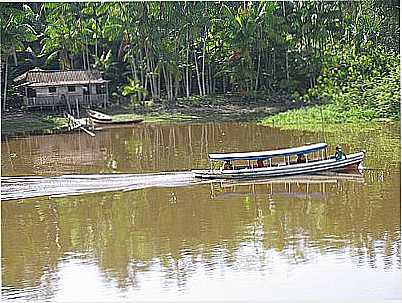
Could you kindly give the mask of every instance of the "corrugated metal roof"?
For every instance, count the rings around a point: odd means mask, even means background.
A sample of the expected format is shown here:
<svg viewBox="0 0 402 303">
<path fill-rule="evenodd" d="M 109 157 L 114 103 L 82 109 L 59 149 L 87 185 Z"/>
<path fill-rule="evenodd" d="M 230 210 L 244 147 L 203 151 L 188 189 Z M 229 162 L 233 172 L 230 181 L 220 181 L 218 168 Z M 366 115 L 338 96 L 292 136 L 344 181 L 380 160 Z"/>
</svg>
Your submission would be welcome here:
<svg viewBox="0 0 402 303">
<path fill-rule="evenodd" d="M 209 158 L 212 160 L 222 160 L 220 161 L 229 160 L 253 160 L 264 159 L 281 156 L 285 156 L 302 153 L 308 153 L 323 149 L 327 147 L 327 143 L 317 143 L 314 144 L 298 147 L 276 150 L 256 152 L 235 153 L 225 154 L 209 154 Z"/>
<path fill-rule="evenodd" d="M 36 68 L 29 71 L 14 79 L 15 82 L 23 81 L 30 84 L 35 83 L 39 83 L 34 86 L 41 86 L 38 84 L 49 85 L 59 85 L 63 84 L 67 82 L 73 84 L 77 83 L 78 84 L 93 82 L 104 82 L 101 73 L 97 70 L 73 70 L 65 71 L 43 70 Z"/>
</svg>

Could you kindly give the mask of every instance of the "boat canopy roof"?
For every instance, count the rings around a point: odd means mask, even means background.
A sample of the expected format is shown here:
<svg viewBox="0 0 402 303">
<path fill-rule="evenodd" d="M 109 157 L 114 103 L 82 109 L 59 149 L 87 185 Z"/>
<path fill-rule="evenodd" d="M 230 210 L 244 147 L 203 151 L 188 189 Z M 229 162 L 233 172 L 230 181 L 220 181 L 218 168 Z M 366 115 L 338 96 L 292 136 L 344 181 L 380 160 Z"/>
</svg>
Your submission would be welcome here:
<svg viewBox="0 0 402 303">
<path fill-rule="evenodd" d="M 300 154 L 309 153 L 324 149 L 327 147 L 327 143 L 318 143 L 314 144 L 297 147 L 283 149 L 267 151 L 255 152 L 231 153 L 223 154 L 209 154 L 209 160 L 219 160 L 223 161 L 228 160 L 251 160 L 266 159 L 274 157 L 294 155 L 295 154 Z"/>
</svg>

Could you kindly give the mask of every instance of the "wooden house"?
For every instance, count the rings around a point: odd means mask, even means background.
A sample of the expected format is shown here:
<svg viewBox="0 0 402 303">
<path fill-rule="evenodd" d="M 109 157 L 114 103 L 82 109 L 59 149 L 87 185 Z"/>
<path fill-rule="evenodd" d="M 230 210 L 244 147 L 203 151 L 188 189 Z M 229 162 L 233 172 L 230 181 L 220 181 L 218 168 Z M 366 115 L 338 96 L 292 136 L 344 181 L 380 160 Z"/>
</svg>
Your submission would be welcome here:
<svg viewBox="0 0 402 303">
<path fill-rule="evenodd" d="M 103 79 L 101 73 L 96 70 L 72 70 L 66 71 L 44 70 L 35 68 L 14 79 L 18 89 L 23 98 L 24 105 L 28 108 L 63 107 L 69 108 L 84 105 L 90 107 L 97 105 L 101 105 L 106 106 L 108 99 L 108 81 Z"/>
</svg>

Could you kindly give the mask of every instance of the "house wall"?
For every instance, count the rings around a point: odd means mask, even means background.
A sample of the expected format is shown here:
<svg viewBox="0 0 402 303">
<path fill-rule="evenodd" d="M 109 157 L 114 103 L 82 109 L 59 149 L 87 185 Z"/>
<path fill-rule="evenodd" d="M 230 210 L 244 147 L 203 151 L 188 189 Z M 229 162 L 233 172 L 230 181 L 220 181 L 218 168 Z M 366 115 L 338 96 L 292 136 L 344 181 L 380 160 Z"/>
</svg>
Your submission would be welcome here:
<svg viewBox="0 0 402 303">
<path fill-rule="evenodd" d="M 55 93 L 49 92 L 49 86 L 43 87 L 36 87 L 36 97 L 32 97 L 28 98 L 26 95 L 24 99 L 26 106 L 30 107 L 55 106 L 66 106 L 66 99 L 71 105 L 76 103 L 78 99 L 78 104 L 91 105 L 98 104 L 102 104 L 106 102 L 108 98 L 106 94 L 96 94 L 96 84 L 89 84 L 90 96 L 84 94 L 84 85 L 75 85 L 75 92 L 68 92 L 68 85 L 58 86 L 52 86 L 57 88 Z M 63 96 L 64 94 L 65 98 Z"/>
<path fill-rule="evenodd" d="M 56 87 L 56 92 L 54 93 L 49 92 L 49 87 L 40 87 L 36 88 L 36 91 L 37 97 L 54 96 L 59 96 L 63 95 L 63 94 L 67 96 L 82 95 L 84 94 L 83 86 L 75 86 L 76 90 L 73 92 L 68 92 L 68 87 L 66 86 L 54 86 L 52 87 Z"/>
</svg>

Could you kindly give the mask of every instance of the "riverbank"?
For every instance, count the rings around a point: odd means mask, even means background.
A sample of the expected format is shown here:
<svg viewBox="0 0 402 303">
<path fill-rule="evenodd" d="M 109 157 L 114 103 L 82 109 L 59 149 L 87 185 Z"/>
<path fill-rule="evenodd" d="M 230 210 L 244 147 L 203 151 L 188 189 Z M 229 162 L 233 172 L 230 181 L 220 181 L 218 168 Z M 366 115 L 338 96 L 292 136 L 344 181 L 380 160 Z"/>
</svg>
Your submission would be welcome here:
<svg viewBox="0 0 402 303">
<path fill-rule="evenodd" d="M 60 115 L 52 113 L 33 113 L 25 111 L 15 111 L 7 113 L 3 113 L 1 123 L 1 133 L 2 137 L 33 135 L 64 133 L 69 131 L 68 126 L 68 119 Z M 130 113 L 112 114 L 113 119 L 117 121 L 126 121 L 134 119 L 143 119 L 145 123 L 153 123 L 171 121 L 186 121 L 198 118 L 197 117 L 178 114 L 170 114 L 164 113 L 156 115 L 151 113 L 142 115 Z M 85 125 L 85 117 L 80 121 Z"/>
<path fill-rule="evenodd" d="M 358 107 L 353 111 L 348 111 L 342 112 L 333 105 L 326 105 L 324 106 L 317 106 L 294 109 L 287 111 L 271 115 L 259 120 L 258 124 L 277 128 L 287 131 L 297 131 L 301 136 L 306 133 L 315 133 L 318 141 L 326 142 L 330 146 L 335 146 L 339 144 L 347 147 L 344 151 L 348 153 L 364 149 L 367 151 L 368 159 L 365 159 L 365 167 L 374 168 L 373 159 L 384 159 L 381 169 L 397 170 L 400 169 L 400 154 L 401 150 L 400 145 L 400 121 L 391 119 L 369 119 L 367 114 L 363 113 Z M 373 133 L 379 134 L 373 137 Z"/>
<path fill-rule="evenodd" d="M 277 127 L 286 130 L 317 131 L 336 131 L 344 128 L 345 125 L 367 124 L 384 123 L 398 123 L 398 120 L 387 118 L 374 118 L 372 113 L 376 109 L 364 109 L 357 107 L 347 111 L 344 111 L 334 104 L 328 104 L 306 107 L 301 107 L 270 115 L 259 120 L 259 124 L 264 125 Z"/>
<path fill-rule="evenodd" d="M 177 122 L 194 121 L 192 120 L 204 121 L 257 121 L 269 115 L 299 106 L 284 95 L 276 95 L 269 97 L 249 98 L 234 96 L 194 97 L 190 99 L 183 98 L 179 99 L 173 104 L 164 102 L 156 103 L 149 103 L 144 107 L 138 107 L 134 109 L 128 104 L 115 104 L 105 109 L 99 109 L 99 111 L 109 114 L 117 121 L 124 121 L 141 118 L 146 123 Z M 68 120 L 61 114 L 50 112 L 34 112 L 19 110 L 2 111 L 1 130 L 2 137 L 15 136 L 20 136 L 30 134 L 45 134 L 62 133 L 68 131 Z"/>
</svg>

